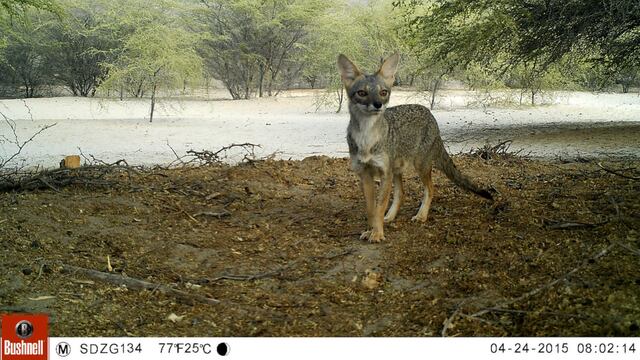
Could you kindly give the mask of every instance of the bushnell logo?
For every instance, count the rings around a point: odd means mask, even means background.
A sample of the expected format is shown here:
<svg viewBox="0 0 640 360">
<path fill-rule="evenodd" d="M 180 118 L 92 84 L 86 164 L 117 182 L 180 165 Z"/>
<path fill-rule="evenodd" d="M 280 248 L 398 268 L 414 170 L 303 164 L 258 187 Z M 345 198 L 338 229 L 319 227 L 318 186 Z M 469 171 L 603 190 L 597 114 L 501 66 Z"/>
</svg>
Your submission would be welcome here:
<svg viewBox="0 0 640 360">
<path fill-rule="evenodd" d="M 1 356 L 2 360 L 44 360 L 48 359 L 48 315 L 19 314 L 11 314 L 9 315 L 3 315 L 1 319 L 2 325 L 2 337 Z"/>
<path fill-rule="evenodd" d="M 24 320 L 19 322 L 16 326 L 16 334 L 19 338 L 23 339 L 27 339 L 33 335 L 33 327 L 32 323 L 26 320 Z"/>
</svg>

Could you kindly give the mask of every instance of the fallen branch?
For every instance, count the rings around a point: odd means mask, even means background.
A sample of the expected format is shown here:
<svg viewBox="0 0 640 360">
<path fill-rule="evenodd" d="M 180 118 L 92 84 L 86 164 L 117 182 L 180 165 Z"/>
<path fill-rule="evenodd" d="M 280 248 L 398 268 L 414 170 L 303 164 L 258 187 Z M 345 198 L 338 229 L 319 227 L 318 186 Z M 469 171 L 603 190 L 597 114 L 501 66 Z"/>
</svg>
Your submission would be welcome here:
<svg viewBox="0 0 640 360">
<path fill-rule="evenodd" d="M 206 211 L 200 212 L 193 214 L 193 217 L 205 216 L 212 217 L 216 217 L 219 219 L 223 218 L 221 217 L 226 217 L 231 215 L 231 213 L 225 210 L 224 211 L 218 212 L 214 212 Z"/>
<path fill-rule="evenodd" d="M 482 315 L 493 312 L 525 313 L 529 313 L 521 310 L 504 309 L 506 307 L 534 296 L 552 287 L 581 270 L 598 259 L 606 255 L 616 246 L 621 246 L 629 250 L 631 250 L 620 243 L 615 243 L 609 245 L 604 249 L 583 262 L 578 266 L 560 277 L 540 287 L 526 293 L 514 299 L 509 300 L 493 307 L 486 308 L 469 315 L 458 311 L 461 306 L 464 302 L 460 304 L 457 310 L 444 322 L 444 326 L 442 332 L 442 336 L 446 336 L 446 332 L 453 322 L 456 317 L 461 317 L 486 322 L 486 319 L 481 318 Z M 557 316 L 578 317 L 578 315 L 555 313 L 549 313 Z"/>
<path fill-rule="evenodd" d="M 537 294 L 554 286 L 560 282 L 571 276 L 610 252 L 618 244 L 611 244 L 603 250 L 588 259 L 584 261 L 580 265 L 556 279 L 540 287 L 526 293 L 514 299 L 510 300 L 491 308 L 484 309 L 470 315 L 472 317 L 478 317 L 490 312 L 496 311 L 496 309 L 501 309 L 505 307 L 521 301 L 536 295 Z"/>
<path fill-rule="evenodd" d="M 546 226 L 547 229 L 554 230 L 564 230 L 580 228 L 592 228 L 606 224 L 606 221 L 605 223 L 593 224 L 588 223 L 570 222 L 566 222 L 562 223 L 558 222 L 558 223 L 551 224 Z"/>
<path fill-rule="evenodd" d="M 29 191 L 41 189 L 51 189 L 57 192 L 62 188 L 73 185 L 97 186 L 101 187 L 113 185 L 113 181 L 106 180 L 104 176 L 124 168 L 121 166 L 110 167 L 104 166 L 84 166 L 77 169 L 57 169 L 26 173 L 22 174 L 14 174 L 10 176 L 0 176 L 0 192 L 15 191 Z"/>
<path fill-rule="evenodd" d="M 615 244 L 632 253 L 636 255 L 640 256 L 640 250 L 632 247 L 628 245 L 621 242 L 615 242 Z"/>
<path fill-rule="evenodd" d="M 280 275 L 283 272 L 293 267 L 306 259 L 299 259 L 291 261 L 285 265 L 269 271 L 263 273 L 249 274 L 224 274 L 212 279 L 208 280 L 208 282 L 215 282 L 221 280 L 249 281 L 261 279 Z M 314 257 L 310 258 L 313 260 L 330 260 L 347 255 L 354 253 L 354 249 L 349 249 L 339 253 L 324 256 Z"/>
<path fill-rule="evenodd" d="M 553 316 L 559 317 L 570 318 L 586 319 L 590 319 L 590 317 L 585 315 L 556 312 L 541 312 L 522 310 L 507 309 L 497 308 L 489 308 L 483 309 L 492 312 L 504 313 L 521 314 L 533 314 Z"/>
<path fill-rule="evenodd" d="M 210 282 L 216 282 L 220 280 L 250 281 L 255 280 L 261 279 L 269 277 L 276 276 L 295 265 L 298 261 L 291 261 L 286 265 L 282 266 L 270 271 L 262 273 L 252 274 L 242 275 L 244 274 L 224 274 L 210 280 Z"/>
<path fill-rule="evenodd" d="M 171 287 L 166 285 L 152 283 L 138 279 L 123 276 L 65 264 L 63 264 L 63 272 L 66 272 L 76 274 L 78 273 L 93 279 L 118 285 L 122 285 L 134 290 L 144 290 L 159 291 L 164 294 L 173 296 L 186 303 L 192 305 L 196 302 L 212 305 L 221 303 L 216 299 L 210 298 L 200 295 L 188 293 Z"/>
<path fill-rule="evenodd" d="M 450 317 L 445 320 L 443 324 L 443 328 L 441 332 L 441 337 L 446 337 L 448 328 L 449 328 L 455 319 L 461 311 L 462 307 L 466 301 L 467 300 L 463 300 L 463 301 L 459 303 L 456 307 L 456 308 Z"/>
<path fill-rule="evenodd" d="M 633 180 L 640 180 L 640 177 L 635 177 L 626 175 L 618 171 L 607 168 L 602 165 L 601 162 L 597 162 L 596 164 L 603 170 L 609 173 L 625 178 Z"/>
<path fill-rule="evenodd" d="M 509 150 L 513 141 L 511 140 L 506 140 L 494 145 L 486 144 L 482 147 L 476 149 L 469 152 L 471 156 L 477 156 L 485 160 L 489 160 L 497 157 L 518 156 L 524 149 L 519 150 L 514 152 Z"/>
<path fill-rule="evenodd" d="M 255 158 L 254 152 L 256 147 L 260 147 L 260 145 L 249 143 L 234 144 L 236 143 L 223 147 L 216 151 L 202 150 L 203 151 L 188 150 L 187 154 L 194 157 L 194 160 L 198 160 L 202 164 L 208 165 L 212 165 L 221 163 L 223 158 L 222 155 L 228 151 L 234 148 L 241 148 L 247 152 L 244 156 L 245 162 L 249 157 Z"/>
</svg>

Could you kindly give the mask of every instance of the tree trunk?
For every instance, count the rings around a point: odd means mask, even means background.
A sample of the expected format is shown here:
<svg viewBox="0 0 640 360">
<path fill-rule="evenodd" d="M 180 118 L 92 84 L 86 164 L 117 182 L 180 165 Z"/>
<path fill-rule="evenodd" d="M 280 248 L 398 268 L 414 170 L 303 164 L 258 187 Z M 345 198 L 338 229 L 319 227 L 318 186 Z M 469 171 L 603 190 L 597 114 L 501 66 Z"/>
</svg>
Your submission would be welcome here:
<svg viewBox="0 0 640 360">
<path fill-rule="evenodd" d="M 523 99 L 525 91 L 522 89 L 521 88 L 519 100 L 519 105 L 522 106 Z"/>
<path fill-rule="evenodd" d="M 433 110 L 435 105 L 435 100 L 437 91 L 439 88 L 441 81 L 445 74 L 446 73 L 442 73 L 437 79 L 434 83 L 432 89 L 431 100 L 430 105 L 430 109 Z"/>
<path fill-rule="evenodd" d="M 337 91 L 338 103 L 338 108 L 336 112 L 336 113 L 340 113 L 341 111 L 344 98 L 344 87 L 341 86 L 339 91 Z"/>
<path fill-rule="evenodd" d="M 259 95 L 258 95 L 261 99 L 263 96 L 263 89 L 265 72 L 265 68 L 263 64 L 260 64 L 259 67 L 259 74 L 258 87 Z"/>
<path fill-rule="evenodd" d="M 534 106 L 535 106 L 535 96 L 537 92 L 538 91 L 532 90 L 531 90 L 531 105 Z"/>
<path fill-rule="evenodd" d="M 624 94 L 625 94 L 629 92 L 630 84 L 628 83 L 622 83 L 622 90 Z"/>
<path fill-rule="evenodd" d="M 150 124 L 153 120 L 154 111 L 155 105 L 155 98 L 157 85 L 155 81 L 154 82 L 152 88 L 151 100 L 150 119 Z"/>
</svg>

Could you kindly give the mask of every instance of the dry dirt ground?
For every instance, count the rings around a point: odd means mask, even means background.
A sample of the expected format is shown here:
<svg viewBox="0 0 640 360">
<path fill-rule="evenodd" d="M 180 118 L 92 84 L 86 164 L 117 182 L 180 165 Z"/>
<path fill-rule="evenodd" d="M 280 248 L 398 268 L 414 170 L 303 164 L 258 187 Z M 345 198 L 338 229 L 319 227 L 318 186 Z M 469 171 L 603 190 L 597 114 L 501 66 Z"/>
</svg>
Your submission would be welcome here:
<svg viewBox="0 0 640 360">
<path fill-rule="evenodd" d="M 366 222 L 357 177 L 348 169 L 348 160 L 314 156 L 301 161 L 254 161 L 233 166 L 222 165 L 175 169 L 128 170 L 115 167 L 97 181 L 86 182 L 82 171 L 67 171 L 73 182 L 67 186 L 48 185 L 36 190 L 0 192 L 0 312 L 49 312 L 52 336 L 438 336 L 640 336 L 640 160 L 539 161 L 509 156 L 488 159 L 467 155 L 454 157 L 461 171 L 497 190 L 499 198 L 493 204 L 457 188 L 438 172 L 435 177 L 436 195 L 427 224 L 411 223 L 422 193 L 415 176 L 406 176 L 406 201 L 395 223 L 386 227 L 386 241 L 374 245 L 357 239 Z"/>
</svg>

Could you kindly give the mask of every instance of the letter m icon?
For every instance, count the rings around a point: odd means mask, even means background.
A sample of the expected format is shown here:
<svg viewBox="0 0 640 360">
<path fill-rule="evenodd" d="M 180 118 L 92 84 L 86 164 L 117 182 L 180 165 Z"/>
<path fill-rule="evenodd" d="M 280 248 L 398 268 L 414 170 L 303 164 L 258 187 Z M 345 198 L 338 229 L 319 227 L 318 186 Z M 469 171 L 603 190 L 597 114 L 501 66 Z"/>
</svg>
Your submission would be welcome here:
<svg viewBox="0 0 640 360">
<path fill-rule="evenodd" d="M 65 357 L 69 355 L 71 349 L 69 344 L 65 342 L 59 342 L 56 347 L 56 351 L 57 355 L 61 357 Z"/>
</svg>

